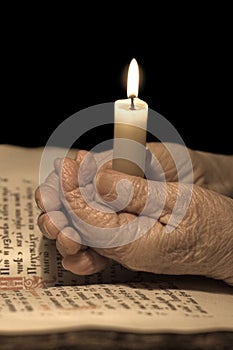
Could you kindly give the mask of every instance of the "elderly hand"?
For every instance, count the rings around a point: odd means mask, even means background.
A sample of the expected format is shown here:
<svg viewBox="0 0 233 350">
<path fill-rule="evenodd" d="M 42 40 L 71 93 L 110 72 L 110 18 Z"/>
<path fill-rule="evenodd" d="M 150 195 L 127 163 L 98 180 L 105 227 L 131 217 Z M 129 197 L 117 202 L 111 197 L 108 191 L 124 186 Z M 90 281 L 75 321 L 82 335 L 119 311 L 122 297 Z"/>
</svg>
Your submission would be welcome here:
<svg viewBox="0 0 233 350">
<path fill-rule="evenodd" d="M 147 146 L 153 156 L 151 157 L 148 151 L 147 162 L 147 167 L 150 180 L 151 179 L 160 181 L 164 175 L 168 182 L 182 182 L 189 183 L 191 182 L 195 184 L 209 189 L 233 198 L 233 156 L 231 155 L 215 154 L 207 152 L 203 152 L 190 149 L 182 145 L 173 143 L 168 143 L 152 142 L 147 144 Z M 157 168 L 159 163 L 163 173 Z M 189 162 L 191 159 L 191 167 Z"/>
<path fill-rule="evenodd" d="M 57 247 L 63 257 L 63 264 L 65 268 L 77 274 L 90 274 L 103 270 L 111 258 L 132 270 L 171 274 L 197 274 L 223 280 L 233 285 L 233 200 L 222 195 L 196 185 L 183 184 L 175 182 L 161 182 L 153 180 L 148 180 L 123 174 L 112 170 L 110 166 L 106 166 L 97 173 L 96 165 L 93 156 L 83 151 L 79 151 L 76 160 L 66 158 L 62 161 L 57 161 L 55 170 L 41 186 L 36 190 L 36 200 L 43 213 L 37 221 L 41 230 L 49 239 L 56 239 Z M 165 170 L 166 180 L 170 175 L 170 181 L 175 181 L 176 174 Z M 153 169 L 153 158 L 147 167 Z"/>
</svg>

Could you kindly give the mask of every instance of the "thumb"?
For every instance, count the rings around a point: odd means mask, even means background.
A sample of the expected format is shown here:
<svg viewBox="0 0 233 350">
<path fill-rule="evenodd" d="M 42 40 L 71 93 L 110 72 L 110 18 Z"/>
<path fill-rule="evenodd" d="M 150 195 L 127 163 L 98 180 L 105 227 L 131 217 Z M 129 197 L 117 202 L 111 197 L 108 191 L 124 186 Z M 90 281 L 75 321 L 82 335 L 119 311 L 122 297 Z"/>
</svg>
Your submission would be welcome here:
<svg viewBox="0 0 233 350">
<path fill-rule="evenodd" d="M 192 185 L 175 182 L 161 182 L 148 180 L 107 169 L 103 172 L 99 172 L 96 178 L 96 188 L 100 195 L 107 204 L 116 211 L 120 210 L 142 216 L 149 217 L 153 219 L 158 220 L 161 224 L 166 225 L 168 230 L 170 231 L 177 227 L 184 217 L 188 209 L 192 196 Z"/>
<path fill-rule="evenodd" d="M 138 215 L 145 215 L 157 219 L 163 216 L 170 216 L 175 206 L 176 200 L 179 196 L 179 183 L 170 183 L 153 181 L 142 178 L 121 173 L 107 168 L 106 170 L 97 174 L 96 179 L 96 188 L 99 194 L 108 205 L 118 211 L 123 210 Z"/>
</svg>

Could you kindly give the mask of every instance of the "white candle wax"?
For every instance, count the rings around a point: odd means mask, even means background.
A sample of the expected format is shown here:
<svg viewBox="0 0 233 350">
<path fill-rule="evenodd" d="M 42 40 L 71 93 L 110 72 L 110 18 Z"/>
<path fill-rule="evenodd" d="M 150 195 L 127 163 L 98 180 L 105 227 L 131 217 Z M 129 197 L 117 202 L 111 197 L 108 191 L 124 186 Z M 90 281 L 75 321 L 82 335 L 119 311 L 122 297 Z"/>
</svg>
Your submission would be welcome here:
<svg viewBox="0 0 233 350">
<path fill-rule="evenodd" d="M 133 109 L 132 106 L 132 102 L 131 98 L 115 101 L 114 108 L 114 135 L 113 158 L 113 169 L 132 175 L 143 177 L 145 168 L 146 144 L 147 123 L 148 113 L 148 107 L 147 103 L 135 97 L 133 100 Z"/>
</svg>

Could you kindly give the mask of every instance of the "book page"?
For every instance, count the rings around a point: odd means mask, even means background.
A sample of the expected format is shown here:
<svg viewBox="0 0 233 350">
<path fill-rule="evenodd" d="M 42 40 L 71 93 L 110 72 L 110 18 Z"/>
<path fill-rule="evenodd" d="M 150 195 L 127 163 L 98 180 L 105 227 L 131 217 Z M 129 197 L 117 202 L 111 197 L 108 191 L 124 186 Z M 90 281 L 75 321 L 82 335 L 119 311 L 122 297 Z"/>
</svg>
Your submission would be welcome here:
<svg viewBox="0 0 233 350">
<path fill-rule="evenodd" d="M 101 273 L 90 276 L 78 276 L 64 270 L 61 264 L 61 255 L 56 251 L 55 242 L 43 237 L 37 226 L 37 218 L 40 213 L 34 201 L 34 192 L 39 182 L 39 166 L 43 148 L 29 149 L 1 144 L 0 149 L 0 306 L 0 333 L 7 334 L 44 332 L 62 330 L 99 328 L 141 332 L 193 332 L 221 330 L 233 330 L 233 288 L 221 282 L 206 278 L 187 276 L 164 276 L 130 271 L 111 261 L 108 269 Z M 52 161 L 48 166 L 48 174 L 53 168 Z M 52 151 L 52 156 L 57 153 Z"/>
<path fill-rule="evenodd" d="M 0 236 L 1 240 L 0 251 L 0 290 L 21 289 L 30 289 L 30 288 L 51 286 L 57 284 L 63 284 L 72 278 L 71 274 L 66 273 L 63 275 L 63 270 L 61 266 L 60 255 L 56 252 L 55 242 L 44 238 L 41 233 L 37 225 L 37 221 L 40 211 L 36 205 L 34 196 L 35 190 L 39 183 L 39 166 L 43 148 L 30 149 L 7 145 L 0 145 Z M 52 164 L 48 164 L 47 175 L 53 170 Z"/>
<path fill-rule="evenodd" d="M 101 329 L 140 332 L 174 332 L 179 333 L 224 330 L 233 331 L 233 299 L 232 288 L 221 283 L 203 278 L 166 276 L 154 276 L 153 280 L 148 277 L 148 281 L 108 284 L 93 284 L 81 286 L 70 286 L 42 288 L 18 291 L 0 292 L 0 333 L 10 334 L 29 333 L 46 333 L 56 331 L 63 331 L 85 329 Z"/>
</svg>

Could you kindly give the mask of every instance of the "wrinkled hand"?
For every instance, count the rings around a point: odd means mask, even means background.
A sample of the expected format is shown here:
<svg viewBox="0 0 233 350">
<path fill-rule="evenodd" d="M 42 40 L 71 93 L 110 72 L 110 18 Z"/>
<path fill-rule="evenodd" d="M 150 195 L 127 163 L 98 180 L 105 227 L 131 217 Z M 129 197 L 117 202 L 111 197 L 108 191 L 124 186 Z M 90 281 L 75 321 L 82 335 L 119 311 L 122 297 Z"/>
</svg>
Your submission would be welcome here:
<svg viewBox="0 0 233 350">
<path fill-rule="evenodd" d="M 96 165 L 90 154 L 86 157 L 86 152 L 79 151 L 76 160 L 65 158 L 63 162 L 57 161 L 55 170 L 41 186 L 36 190 L 36 201 L 44 213 L 39 217 L 38 223 L 41 230 L 49 239 L 56 239 L 57 248 L 63 257 L 63 264 L 65 268 L 77 274 L 90 274 L 103 270 L 111 258 L 131 270 L 141 270 L 155 273 L 176 274 L 199 274 L 223 280 L 233 285 L 233 201 L 229 198 L 195 185 L 153 181 L 118 173 L 107 166 L 96 175 Z M 165 178 L 171 175 L 165 172 Z"/>
<path fill-rule="evenodd" d="M 148 169 L 149 178 L 155 180 L 161 180 L 164 173 L 167 182 L 174 182 L 193 183 L 233 198 L 233 156 L 231 155 L 215 154 L 207 152 L 196 151 L 179 144 L 169 143 L 152 142 L 147 144 L 147 146 L 151 153 L 155 156 L 151 158 L 148 151 L 147 161 L 150 166 L 149 171 Z M 161 167 L 159 171 L 158 161 Z M 163 173 L 160 172 L 162 168 Z"/>
</svg>

